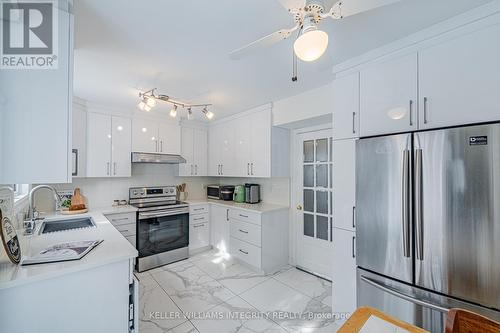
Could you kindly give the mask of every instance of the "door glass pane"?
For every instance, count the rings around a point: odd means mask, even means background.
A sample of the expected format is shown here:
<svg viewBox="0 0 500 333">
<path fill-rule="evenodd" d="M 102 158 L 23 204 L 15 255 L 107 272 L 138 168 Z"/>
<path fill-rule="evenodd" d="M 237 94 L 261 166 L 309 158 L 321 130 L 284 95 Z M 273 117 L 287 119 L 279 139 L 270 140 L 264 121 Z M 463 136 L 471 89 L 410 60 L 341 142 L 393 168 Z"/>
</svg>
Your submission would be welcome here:
<svg viewBox="0 0 500 333">
<path fill-rule="evenodd" d="M 319 162 L 324 162 L 328 161 L 328 139 L 324 138 L 326 139 L 320 139 L 316 141 L 316 161 Z"/>
<path fill-rule="evenodd" d="M 304 204 L 304 211 L 310 212 L 314 212 L 314 191 L 312 190 L 304 190 L 304 196 L 303 200 Z"/>
<path fill-rule="evenodd" d="M 316 165 L 316 186 L 318 187 L 322 187 L 327 188 L 328 186 L 328 165 L 326 164 L 322 164 L 320 165 Z"/>
<path fill-rule="evenodd" d="M 329 222 L 327 217 L 319 216 L 317 216 L 317 238 L 325 240 L 328 240 L 328 226 Z"/>
<path fill-rule="evenodd" d="M 333 186 L 333 167 L 331 164 L 328 166 L 329 172 L 329 188 L 331 189 Z"/>
<path fill-rule="evenodd" d="M 303 141 L 303 148 L 304 162 L 314 162 L 314 140 Z"/>
<path fill-rule="evenodd" d="M 328 214 L 328 195 L 329 193 L 325 191 L 316 191 L 316 212 L 319 213 L 324 214 Z"/>
<path fill-rule="evenodd" d="M 304 183 L 304 187 L 314 187 L 314 165 L 304 165 L 303 178 Z"/>
<path fill-rule="evenodd" d="M 329 161 L 332 162 L 333 154 L 333 141 L 331 137 L 329 140 Z"/>
<path fill-rule="evenodd" d="M 330 218 L 330 241 L 333 241 L 333 220 L 334 219 Z"/>
<path fill-rule="evenodd" d="M 314 237 L 314 215 L 308 214 L 304 214 L 304 235 L 307 236 Z"/>
</svg>

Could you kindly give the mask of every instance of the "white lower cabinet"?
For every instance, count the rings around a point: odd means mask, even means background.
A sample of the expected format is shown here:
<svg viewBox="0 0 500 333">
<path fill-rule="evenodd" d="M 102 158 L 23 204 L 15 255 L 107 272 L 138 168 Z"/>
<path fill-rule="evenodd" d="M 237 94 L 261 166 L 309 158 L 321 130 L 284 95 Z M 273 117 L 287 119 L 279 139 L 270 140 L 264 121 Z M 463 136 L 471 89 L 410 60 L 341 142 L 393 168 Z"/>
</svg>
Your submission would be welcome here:
<svg viewBox="0 0 500 333">
<path fill-rule="evenodd" d="M 356 251 L 355 236 L 355 232 L 337 228 L 333 228 L 333 261 L 332 284 L 332 309 L 334 313 L 339 313 L 342 317 L 346 318 L 352 314 L 356 308 L 356 262 L 355 255 Z"/>
<path fill-rule="evenodd" d="M 189 228 L 189 251 L 193 252 L 204 250 L 210 246 L 210 227 L 209 220 L 210 220 L 208 204 L 201 204 L 199 205 L 190 205 Z"/>
<path fill-rule="evenodd" d="M 229 208 L 213 204 L 210 207 L 210 221 L 211 225 L 210 236 L 210 244 L 215 248 L 222 252 L 229 252 Z"/>
<path fill-rule="evenodd" d="M 288 235 L 288 209 L 279 210 L 268 212 L 254 212 L 233 208 L 229 208 L 227 213 L 229 225 L 229 233 L 230 237 L 229 246 L 229 253 L 243 262 L 257 269 L 266 273 L 273 273 L 288 264 L 288 237 L 283 237 L 283 235 Z"/>
<path fill-rule="evenodd" d="M 131 212 L 129 213 L 118 213 L 104 214 L 105 216 L 118 231 L 136 248 L 136 231 L 137 227 L 136 222 L 136 212 Z"/>
</svg>

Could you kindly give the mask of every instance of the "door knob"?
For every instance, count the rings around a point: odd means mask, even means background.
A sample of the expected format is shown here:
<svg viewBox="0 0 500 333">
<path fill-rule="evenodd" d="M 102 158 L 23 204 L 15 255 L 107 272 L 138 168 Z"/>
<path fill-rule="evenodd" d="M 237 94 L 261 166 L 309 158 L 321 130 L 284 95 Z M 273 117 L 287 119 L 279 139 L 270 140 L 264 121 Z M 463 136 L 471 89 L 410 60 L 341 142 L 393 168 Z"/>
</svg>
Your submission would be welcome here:
<svg viewBox="0 0 500 333">
<path fill-rule="evenodd" d="M 302 210 L 302 206 L 300 205 L 301 204 L 297 205 L 296 209 L 298 210 Z"/>
</svg>

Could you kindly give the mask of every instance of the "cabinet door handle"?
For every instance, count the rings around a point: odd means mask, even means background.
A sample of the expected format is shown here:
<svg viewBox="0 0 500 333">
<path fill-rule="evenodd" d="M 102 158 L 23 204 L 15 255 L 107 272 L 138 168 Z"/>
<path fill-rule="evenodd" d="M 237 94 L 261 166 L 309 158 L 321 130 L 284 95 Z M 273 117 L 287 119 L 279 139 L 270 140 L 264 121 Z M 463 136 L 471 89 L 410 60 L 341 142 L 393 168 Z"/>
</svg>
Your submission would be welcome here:
<svg viewBox="0 0 500 333">
<path fill-rule="evenodd" d="M 191 165 L 191 173 L 189 174 L 193 175 L 193 166 L 191 163 L 190 167 Z"/>
<path fill-rule="evenodd" d="M 205 225 L 203 224 L 197 224 L 199 225 L 195 225 L 192 227 L 197 228 L 202 227 Z"/>
<path fill-rule="evenodd" d="M 355 238 L 357 237 L 353 236 L 352 239 L 352 258 L 353 258 L 357 257 L 355 255 Z"/>
<path fill-rule="evenodd" d="M 228 217 L 229 209 L 226 209 L 226 220 L 229 221 L 229 215 Z"/>
<path fill-rule="evenodd" d="M 196 163 L 195 166 L 195 175 L 198 175 L 198 167 Z"/>
<path fill-rule="evenodd" d="M 352 115 L 352 133 L 354 134 L 356 133 L 355 124 L 355 120 L 356 112 L 353 112 Z"/>
<path fill-rule="evenodd" d="M 247 163 L 247 175 L 250 175 L 250 163 Z"/>
<path fill-rule="evenodd" d="M 248 216 L 241 214 L 238 215 L 241 217 L 248 218 Z"/>
<path fill-rule="evenodd" d="M 106 173 L 109 177 L 110 173 L 110 164 L 111 163 L 107 162 L 106 167 Z"/>
<path fill-rule="evenodd" d="M 163 152 L 163 142 L 164 141 L 160 140 L 160 152 Z"/>
<path fill-rule="evenodd" d="M 413 126 L 413 100 L 410 100 L 409 103 L 409 118 L 410 118 L 409 122 L 410 126 Z"/>
<path fill-rule="evenodd" d="M 352 209 L 352 227 L 355 228 L 355 206 L 353 206 Z"/>
<path fill-rule="evenodd" d="M 115 222 L 129 220 L 129 218 L 115 218 L 117 219 L 113 219 L 110 221 Z"/>
<path fill-rule="evenodd" d="M 424 124 L 427 124 L 428 122 L 427 116 L 428 110 L 428 98 L 426 97 L 424 97 L 423 101 L 424 105 L 423 107 L 424 111 L 423 109 Z"/>
<path fill-rule="evenodd" d="M 121 230 L 122 234 L 123 232 L 127 232 L 130 230 L 126 229 Z"/>
<path fill-rule="evenodd" d="M 158 140 L 156 140 L 155 143 L 155 152 L 158 152 L 159 151 L 158 147 L 159 145 L 158 144 Z"/>
<path fill-rule="evenodd" d="M 117 163 L 115 162 L 113 162 L 113 174 L 116 176 Z"/>
<path fill-rule="evenodd" d="M 240 229 L 239 230 L 239 231 L 245 234 L 248 234 L 250 232 Z"/>
<path fill-rule="evenodd" d="M 244 253 L 242 254 L 248 255 L 248 252 L 245 251 L 241 249 L 239 249 L 239 252 Z"/>
<path fill-rule="evenodd" d="M 195 218 L 192 220 L 196 221 L 200 220 L 204 220 L 204 217 L 200 217 L 202 218 Z"/>
<path fill-rule="evenodd" d="M 254 175 L 254 169 L 253 171 L 254 163 L 251 163 L 251 175 Z"/>
<path fill-rule="evenodd" d="M 223 164 L 221 164 L 221 175 L 223 175 Z"/>
<path fill-rule="evenodd" d="M 196 208 L 192 210 L 196 211 L 201 211 L 205 209 L 206 208 Z"/>
</svg>

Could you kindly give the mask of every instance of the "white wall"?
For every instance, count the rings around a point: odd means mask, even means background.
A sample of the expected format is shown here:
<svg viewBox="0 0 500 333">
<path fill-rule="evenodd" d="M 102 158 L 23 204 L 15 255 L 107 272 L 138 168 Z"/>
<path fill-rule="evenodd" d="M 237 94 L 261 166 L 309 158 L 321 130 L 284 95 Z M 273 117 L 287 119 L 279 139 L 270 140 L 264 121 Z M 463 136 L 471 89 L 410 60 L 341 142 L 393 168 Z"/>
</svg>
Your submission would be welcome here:
<svg viewBox="0 0 500 333">
<path fill-rule="evenodd" d="M 273 103 L 273 126 L 281 126 L 287 127 L 291 123 L 307 121 L 312 118 L 318 118 L 326 115 L 330 117 L 333 109 L 333 101 L 331 97 L 332 84 L 328 84 L 285 99 L 277 101 Z"/>
</svg>

